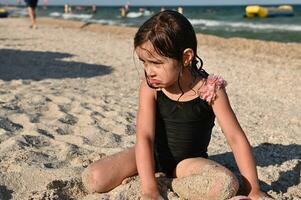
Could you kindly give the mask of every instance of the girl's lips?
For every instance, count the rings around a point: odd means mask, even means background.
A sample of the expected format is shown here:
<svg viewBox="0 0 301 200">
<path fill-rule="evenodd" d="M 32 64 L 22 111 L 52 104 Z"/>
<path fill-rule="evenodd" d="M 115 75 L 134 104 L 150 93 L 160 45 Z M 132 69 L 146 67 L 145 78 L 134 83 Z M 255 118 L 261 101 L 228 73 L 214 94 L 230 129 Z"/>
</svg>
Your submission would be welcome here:
<svg viewBox="0 0 301 200">
<path fill-rule="evenodd" d="M 153 84 L 159 84 L 162 83 L 158 80 L 154 79 L 150 79 L 150 83 Z"/>
</svg>

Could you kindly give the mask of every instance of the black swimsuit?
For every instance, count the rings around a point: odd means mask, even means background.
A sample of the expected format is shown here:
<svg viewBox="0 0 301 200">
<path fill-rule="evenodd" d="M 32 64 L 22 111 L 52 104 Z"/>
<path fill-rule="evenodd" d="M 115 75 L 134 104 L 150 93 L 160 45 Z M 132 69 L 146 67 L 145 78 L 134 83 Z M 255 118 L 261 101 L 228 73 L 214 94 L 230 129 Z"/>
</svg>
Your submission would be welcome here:
<svg viewBox="0 0 301 200">
<path fill-rule="evenodd" d="M 38 1 L 39 0 L 25 0 L 27 7 L 29 7 L 36 8 Z"/>
<path fill-rule="evenodd" d="M 182 102 L 175 101 L 166 96 L 162 91 L 157 91 L 156 110 L 156 129 L 154 149 L 154 155 L 156 166 L 156 172 L 164 172 L 167 176 L 172 177 L 175 168 L 178 163 L 186 158 L 199 157 L 207 158 L 207 148 L 210 141 L 212 129 L 214 125 L 215 116 L 212 109 L 205 100 L 198 97 L 190 101 Z"/>
</svg>

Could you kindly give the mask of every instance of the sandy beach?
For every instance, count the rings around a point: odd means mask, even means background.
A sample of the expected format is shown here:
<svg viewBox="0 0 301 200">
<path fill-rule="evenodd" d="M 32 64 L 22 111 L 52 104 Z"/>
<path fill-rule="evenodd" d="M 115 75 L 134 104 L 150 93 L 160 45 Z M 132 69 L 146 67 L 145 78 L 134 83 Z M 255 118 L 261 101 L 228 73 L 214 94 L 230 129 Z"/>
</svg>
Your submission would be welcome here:
<svg viewBox="0 0 301 200">
<path fill-rule="evenodd" d="M 42 18 L 38 18 L 38 29 L 29 29 L 29 20 L 24 18 L 0 18 L 0 200 L 53 200 L 72 199 L 81 200 L 112 199 L 139 199 L 139 178 L 135 176 L 110 192 L 102 194 L 87 194 L 82 185 L 81 173 L 91 162 L 133 146 L 135 142 L 135 118 L 137 110 L 138 89 L 141 75 L 141 68 L 135 58 L 133 48 L 133 37 L 137 29 L 133 28 L 108 26 Z M 301 199 L 301 111 L 301 43 L 281 43 L 237 38 L 227 39 L 198 34 L 198 54 L 204 61 L 204 67 L 208 72 L 223 76 L 228 83 L 227 90 L 233 108 L 254 149 L 261 188 L 274 198 L 293 200 Z M 239 175 L 232 153 L 217 123 L 216 123 L 209 148 L 210 158 L 225 165 Z M 172 181 L 165 178 L 159 178 L 160 188 L 166 198 L 174 200 L 181 199 L 168 185 Z"/>
</svg>

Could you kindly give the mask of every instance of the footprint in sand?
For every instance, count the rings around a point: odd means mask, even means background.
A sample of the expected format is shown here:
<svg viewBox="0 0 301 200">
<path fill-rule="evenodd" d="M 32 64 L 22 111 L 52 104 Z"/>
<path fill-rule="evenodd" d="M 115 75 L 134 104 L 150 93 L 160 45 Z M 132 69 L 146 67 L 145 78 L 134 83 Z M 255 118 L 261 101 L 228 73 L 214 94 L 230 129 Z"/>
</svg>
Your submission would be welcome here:
<svg viewBox="0 0 301 200">
<path fill-rule="evenodd" d="M 74 179 L 66 180 L 55 180 L 51 182 L 47 185 L 45 190 L 39 191 L 34 191 L 29 195 L 28 199 L 31 200 L 50 199 L 53 200 L 74 199 L 82 199 L 87 193 L 84 188 L 81 180 L 77 178 L 72 178 Z"/>
<path fill-rule="evenodd" d="M 78 118 L 72 115 L 67 113 L 65 116 L 59 119 L 60 122 L 71 125 L 75 125 L 78 121 Z"/>
<path fill-rule="evenodd" d="M 0 128 L 1 128 L 7 131 L 12 132 L 19 131 L 17 130 L 23 129 L 23 126 L 19 124 L 13 122 L 8 119 L 9 118 L 0 117 Z"/>
</svg>

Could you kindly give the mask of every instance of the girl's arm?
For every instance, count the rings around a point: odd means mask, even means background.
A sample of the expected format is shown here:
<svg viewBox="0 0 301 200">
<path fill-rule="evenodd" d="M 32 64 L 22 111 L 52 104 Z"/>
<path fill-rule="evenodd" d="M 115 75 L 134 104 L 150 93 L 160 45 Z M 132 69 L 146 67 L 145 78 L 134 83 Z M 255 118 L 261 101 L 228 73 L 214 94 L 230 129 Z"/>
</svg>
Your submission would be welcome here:
<svg viewBox="0 0 301 200">
<path fill-rule="evenodd" d="M 256 163 L 252 153 L 251 147 L 246 136 L 239 123 L 231 107 L 229 102 L 228 97 L 224 89 L 217 90 L 217 97 L 212 104 L 212 107 L 221 128 L 232 150 L 237 164 L 245 183 L 248 194 L 248 196 L 255 200 L 260 197 L 265 196 L 260 190 L 260 189 L 256 167 Z"/>
<path fill-rule="evenodd" d="M 141 180 L 142 192 L 144 196 L 148 196 L 154 199 L 158 199 L 160 195 L 157 187 L 157 183 L 155 177 L 154 161 L 153 152 L 153 146 L 155 131 L 155 91 L 148 86 L 145 80 L 140 84 L 139 104 L 137 117 L 136 128 L 136 144 L 135 148 L 136 162 L 139 175 Z"/>
</svg>

